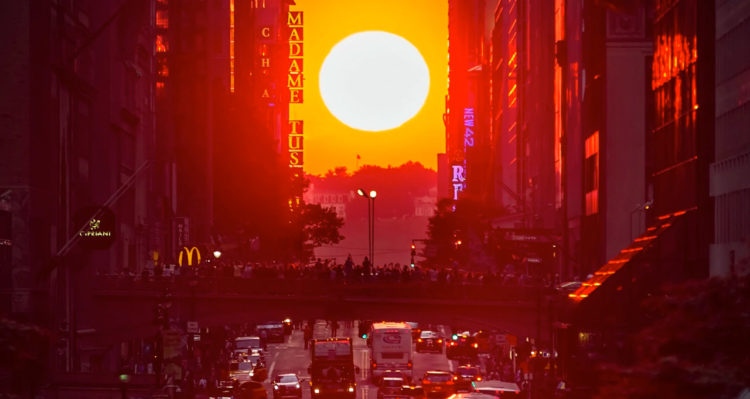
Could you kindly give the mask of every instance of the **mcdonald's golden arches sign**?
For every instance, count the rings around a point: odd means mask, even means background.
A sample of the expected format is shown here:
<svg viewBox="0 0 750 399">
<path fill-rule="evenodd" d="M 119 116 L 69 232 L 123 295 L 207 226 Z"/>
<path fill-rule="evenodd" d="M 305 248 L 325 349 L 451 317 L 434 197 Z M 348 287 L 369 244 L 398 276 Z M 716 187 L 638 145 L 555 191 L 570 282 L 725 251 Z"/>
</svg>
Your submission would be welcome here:
<svg viewBox="0 0 750 399">
<path fill-rule="evenodd" d="M 178 262 L 179 266 L 183 266 L 186 263 L 187 266 L 197 265 L 201 263 L 201 257 L 200 250 L 195 246 L 189 248 L 186 246 L 180 250 L 178 257 Z M 195 259 L 193 258 L 195 254 Z"/>
</svg>

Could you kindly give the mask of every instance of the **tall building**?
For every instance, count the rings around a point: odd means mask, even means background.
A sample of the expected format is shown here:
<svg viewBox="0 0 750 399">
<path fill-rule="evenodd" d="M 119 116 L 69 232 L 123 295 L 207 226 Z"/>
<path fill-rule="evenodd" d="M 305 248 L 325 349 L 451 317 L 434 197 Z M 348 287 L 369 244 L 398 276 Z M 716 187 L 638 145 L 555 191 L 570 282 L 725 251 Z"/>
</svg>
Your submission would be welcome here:
<svg viewBox="0 0 750 399">
<path fill-rule="evenodd" d="M 468 197 L 480 202 L 488 203 L 491 199 L 490 142 L 488 111 L 488 100 L 489 92 L 485 89 L 487 80 L 485 45 L 483 34 L 483 0 L 474 1 L 449 1 L 449 74 L 448 79 L 449 83 L 445 117 L 446 129 L 446 151 L 450 175 L 451 198 L 455 200 Z"/>
<path fill-rule="evenodd" d="M 579 215 L 579 228 L 570 230 L 569 247 L 575 254 L 568 271 L 581 277 L 591 273 L 608 260 L 613 258 L 646 229 L 645 216 L 650 206 L 646 190 L 646 143 L 648 86 L 652 45 L 648 27 L 646 6 L 641 3 L 623 7 L 617 2 L 568 2 L 568 11 L 576 10 L 580 16 L 568 30 L 571 34 L 571 41 L 564 42 L 579 47 L 579 60 L 569 60 L 566 66 L 576 72 L 569 76 L 570 88 L 578 91 L 580 117 L 579 131 L 569 134 L 566 141 L 568 168 L 566 175 L 568 187 L 568 212 Z M 581 207 L 576 210 L 570 209 L 571 202 Z M 582 191 L 571 192 L 573 187 Z"/>
<path fill-rule="evenodd" d="M 549 229 L 555 228 L 554 188 L 555 174 L 553 159 L 554 141 L 551 133 L 554 127 L 553 102 L 554 19 L 552 3 L 540 1 L 522 2 L 514 0 L 495 1 L 492 35 L 492 133 L 494 154 L 495 192 L 498 203 L 518 216 L 514 227 Z"/>
<path fill-rule="evenodd" d="M 249 256 L 247 252 L 233 252 L 247 247 L 247 240 L 258 237 L 264 243 L 272 241 L 287 217 L 290 173 L 288 149 L 290 88 L 289 67 L 290 52 L 289 1 L 275 0 L 226 0 L 216 3 L 175 0 L 160 0 L 157 4 L 157 56 L 159 64 L 159 125 L 174 151 L 173 172 L 168 178 L 176 189 L 176 200 L 172 203 L 173 219 L 172 260 L 183 246 L 194 245 L 204 248 L 223 249 L 228 256 Z M 301 76 L 294 83 L 301 85 Z M 301 39 L 294 48 L 301 46 Z"/>
<path fill-rule="evenodd" d="M 684 229 L 685 239 L 671 250 L 678 261 L 670 272 L 683 277 L 704 277 L 708 276 L 709 246 L 714 238 L 714 209 L 709 189 L 709 168 L 715 157 L 715 106 L 714 61 L 715 35 L 714 2 L 694 0 L 664 0 L 656 2 L 654 12 L 654 51 L 651 76 L 651 88 L 653 95 L 651 124 L 647 140 L 647 180 L 649 195 L 653 200 L 651 225 L 672 214 L 687 212 Z"/>
<path fill-rule="evenodd" d="M 84 0 L 73 2 L 5 2 L 0 12 L 4 37 L 0 50 L 4 58 L 1 82 L 3 94 L 0 106 L 6 124 L 0 146 L 0 201 L 3 221 L 2 300 L 0 314 L 34 321 L 58 333 L 52 364 L 57 372 L 83 372 L 92 370 L 92 359 L 107 351 L 91 344 L 107 338 L 99 302 L 93 301 L 94 275 L 135 273 L 158 252 L 164 253 L 167 239 L 164 203 L 152 199 L 170 197 L 167 188 L 160 180 L 168 170 L 154 155 L 162 150 L 155 126 L 155 82 L 152 1 L 106 2 Z M 79 331 L 96 331 L 85 337 Z"/>
<path fill-rule="evenodd" d="M 490 129 L 491 167 L 493 182 L 491 190 L 495 206 L 504 210 L 505 215 L 494 219 L 492 223 L 496 229 L 501 262 L 519 265 L 525 262 L 532 274 L 542 276 L 558 272 L 559 259 L 555 254 L 560 238 L 560 220 L 555 202 L 556 188 L 556 167 L 555 160 L 556 138 L 553 134 L 555 125 L 554 100 L 555 34 L 554 3 L 546 1 L 497 0 L 485 3 L 483 19 L 486 25 L 484 34 L 489 44 L 487 61 L 488 81 L 486 85 L 490 104 L 486 119 Z"/>
<path fill-rule="evenodd" d="M 714 202 L 715 228 L 711 256 L 710 276 L 724 276 L 748 272 L 747 266 L 740 265 L 750 257 L 750 189 L 750 137 L 747 133 L 750 129 L 750 93 L 748 86 L 750 79 L 750 58 L 745 56 L 746 39 L 750 33 L 750 6 L 745 0 L 716 1 L 715 83 L 716 109 L 715 132 L 715 161 L 711 166 L 710 194 Z"/>
<path fill-rule="evenodd" d="M 227 51 L 229 16 L 229 7 L 226 1 L 215 4 L 182 0 L 161 0 L 157 2 L 156 17 L 157 29 L 156 42 L 159 77 L 157 88 L 159 115 L 157 123 L 173 151 L 165 156 L 172 156 L 173 172 L 168 178 L 176 191 L 175 200 L 172 205 L 173 229 L 172 252 L 164 257 L 172 263 L 183 246 L 201 244 L 209 242 L 214 220 L 214 143 L 217 132 L 216 119 L 222 110 L 219 104 L 229 80 L 229 65 Z"/>
</svg>

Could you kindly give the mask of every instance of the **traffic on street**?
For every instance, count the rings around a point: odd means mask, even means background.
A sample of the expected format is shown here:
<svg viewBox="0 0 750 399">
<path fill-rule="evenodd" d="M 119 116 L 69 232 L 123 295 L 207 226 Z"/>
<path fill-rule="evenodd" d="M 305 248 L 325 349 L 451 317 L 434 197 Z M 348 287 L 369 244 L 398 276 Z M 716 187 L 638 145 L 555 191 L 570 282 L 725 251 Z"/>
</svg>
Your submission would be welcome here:
<svg viewBox="0 0 750 399">
<path fill-rule="evenodd" d="M 448 325 L 420 325 L 414 322 L 375 322 L 363 320 L 314 320 L 294 321 L 287 319 L 278 323 L 270 322 L 253 326 L 246 324 L 204 327 L 198 334 L 187 334 L 187 344 L 178 351 L 177 358 L 163 359 L 160 380 L 164 382 L 163 395 L 169 397 L 278 399 L 287 398 L 309 399 L 322 398 L 391 399 L 446 398 L 454 394 L 483 391 L 497 398 L 522 397 L 529 382 L 526 375 L 528 359 L 521 361 L 518 355 L 525 341 L 519 341 L 512 335 L 496 331 L 459 331 Z M 282 340 L 270 335 L 266 330 L 269 325 L 279 325 Z M 429 351 L 422 346 L 429 339 Z"/>
</svg>

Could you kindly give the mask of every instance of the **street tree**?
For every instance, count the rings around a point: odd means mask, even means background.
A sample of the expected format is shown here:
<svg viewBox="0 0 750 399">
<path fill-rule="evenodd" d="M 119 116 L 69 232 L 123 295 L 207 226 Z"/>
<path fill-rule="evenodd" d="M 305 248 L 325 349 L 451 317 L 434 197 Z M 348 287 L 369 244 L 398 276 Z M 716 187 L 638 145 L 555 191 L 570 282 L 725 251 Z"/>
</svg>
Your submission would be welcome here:
<svg viewBox="0 0 750 399">
<path fill-rule="evenodd" d="M 290 226 L 288 238 L 290 253 L 294 259 L 304 264 L 311 259 L 313 255 L 314 248 L 326 245 L 338 244 L 344 237 L 340 234 L 340 230 L 344 222 L 343 218 L 337 216 L 336 211 L 332 208 L 324 208 L 319 204 L 308 204 L 303 202 L 298 206 L 294 207 L 290 220 Z"/>
<path fill-rule="evenodd" d="M 600 385 L 598 398 L 720 398 L 736 398 L 741 391 L 750 388 L 750 354 L 748 343 L 750 332 L 750 276 L 746 275 L 742 277 L 722 278 L 688 282 L 667 287 L 661 295 L 651 297 L 643 303 L 643 314 L 647 319 L 646 326 L 635 337 L 635 360 L 629 364 L 603 364 L 600 368 Z"/>
<path fill-rule="evenodd" d="M 492 259 L 484 242 L 484 237 L 491 232 L 490 219 L 498 213 L 498 211 L 471 199 L 462 199 L 458 201 L 443 199 L 438 202 L 435 213 L 429 220 L 427 234 L 426 249 L 424 253 L 426 265 L 439 267 L 456 266 L 487 270 L 486 259 Z"/>
</svg>

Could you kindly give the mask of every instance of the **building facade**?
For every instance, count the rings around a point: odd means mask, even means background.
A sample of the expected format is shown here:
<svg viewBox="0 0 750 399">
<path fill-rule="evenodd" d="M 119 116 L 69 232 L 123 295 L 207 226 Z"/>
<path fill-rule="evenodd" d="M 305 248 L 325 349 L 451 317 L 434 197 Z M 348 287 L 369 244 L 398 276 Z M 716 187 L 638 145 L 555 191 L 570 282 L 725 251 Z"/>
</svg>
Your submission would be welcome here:
<svg viewBox="0 0 750 399">
<path fill-rule="evenodd" d="M 709 189 L 709 170 L 715 156 L 715 75 L 715 37 L 714 2 L 691 0 L 663 0 L 655 3 L 653 24 L 654 34 L 654 51 L 651 76 L 652 99 L 650 128 L 647 138 L 647 185 L 653 204 L 651 224 L 669 214 L 688 212 L 689 222 L 685 228 L 687 239 L 678 248 L 674 248 L 675 257 L 681 258 L 679 274 L 685 277 L 708 277 L 709 247 L 714 238 L 714 208 Z"/>
<path fill-rule="evenodd" d="M 716 104 L 715 139 L 715 161 L 711 166 L 710 194 L 714 202 L 715 227 L 711 255 L 710 276 L 727 276 L 748 272 L 747 259 L 750 255 L 750 191 L 750 138 L 747 133 L 750 128 L 750 92 L 747 87 L 750 80 L 750 60 L 742 49 L 750 30 L 750 6 L 746 1 L 716 1 L 715 97 Z"/>
<path fill-rule="evenodd" d="M 163 150 L 156 134 L 155 109 L 154 1 L 118 3 L 91 1 L 41 3 L 37 2 L 4 3 L 1 10 L 4 33 L 10 40 L 3 41 L 2 55 L 11 55 L 3 65 L 3 91 L 2 114 L 8 116 L 0 149 L 4 249 L 2 315 L 29 320 L 57 332 L 52 365 L 55 372 L 93 371 L 92 358 L 101 355 L 100 348 L 92 346 L 90 337 L 79 336 L 78 331 L 98 331 L 94 340 L 101 339 L 101 320 L 96 318 L 98 305 L 92 298 L 94 275 L 136 273 L 147 260 L 167 250 L 169 220 L 164 209 L 171 193 L 161 179 L 168 173 L 168 166 L 154 155 Z"/>
</svg>

